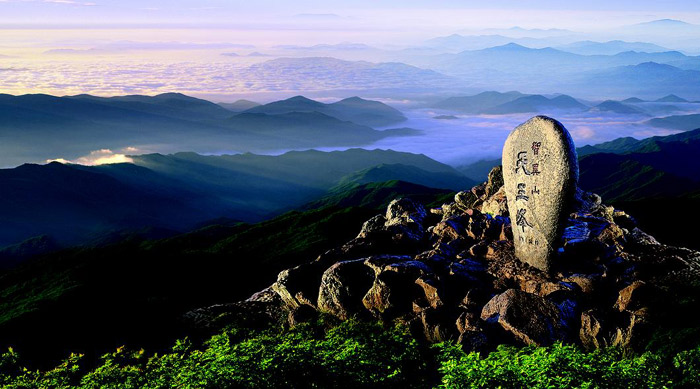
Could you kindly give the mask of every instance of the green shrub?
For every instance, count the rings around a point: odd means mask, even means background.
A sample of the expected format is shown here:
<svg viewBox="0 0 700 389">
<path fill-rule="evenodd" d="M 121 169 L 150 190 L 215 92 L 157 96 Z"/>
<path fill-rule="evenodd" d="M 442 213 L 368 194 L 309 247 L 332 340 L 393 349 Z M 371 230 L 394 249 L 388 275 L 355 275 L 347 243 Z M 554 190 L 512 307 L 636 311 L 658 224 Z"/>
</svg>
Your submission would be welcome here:
<svg viewBox="0 0 700 389">
<path fill-rule="evenodd" d="M 429 348 L 420 344 L 402 327 L 385 327 L 380 324 L 347 321 L 333 327 L 321 321 L 282 332 L 271 330 L 257 332 L 233 328 L 213 337 L 199 348 L 186 339 L 177 342 L 167 353 L 148 356 L 143 350 L 134 351 L 123 347 L 103 356 L 96 369 L 88 370 L 81 355 L 73 354 L 55 368 L 46 372 L 28 370 L 20 366 L 18 355 L 11 349 L 0 355 L 0 387 L 13 389 L 26 388 L 277 388 L 285 387 L 326 388 L 397 387 L 404 388 L 419 388 L 440 386 L 448 388 L 700 388 L 700 347 L 668 356 L 650 352 L 633 357 L 625 357 L 621 350 L 614 348 L 585 352 L 573 345 L 556 344 L 550 347 L 522 347 L 502 346 L 489 354 L 466 353 L 455 343 L 443 343 Z"/>
<path fill-rule="evenodd" d="M 634 358 L 624 358 L 620 349 L 610 348 L 587 353 L 574 346 L 559 343 L 549 347 L 531 347 L 518 348 L 510 346 L 501 346 L 495 351 L 482 358 L 478 353 L 465 353 L 456 345 L 442 344 L 436 346 L 440 351 L 442 386 L 446 388 L 663 388 L 671 384 L 661 358 L 649 352 Z"/>
</svg>

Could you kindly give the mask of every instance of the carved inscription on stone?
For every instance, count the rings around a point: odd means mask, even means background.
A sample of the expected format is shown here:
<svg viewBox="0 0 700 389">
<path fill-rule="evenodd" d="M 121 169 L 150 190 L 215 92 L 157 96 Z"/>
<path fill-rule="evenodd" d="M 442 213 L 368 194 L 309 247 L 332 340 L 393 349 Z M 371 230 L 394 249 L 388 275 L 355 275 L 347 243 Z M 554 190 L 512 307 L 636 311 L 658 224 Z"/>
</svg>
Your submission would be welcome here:
<svg viewBox="0 0 700 389">
<path fill-rule="evenodd" d="M 512 131 L 505 143 L 503 151 L 503 167 L 504 183 L 513 230 L 516 255 L 521 260 L 544 271 L 550 270 L 553 256 L 576 189 L 578 177 L 578 166 L 576 152 L 569 133 L 562 124 L 553 119 L 543 116 L 537 116 L 522 124 Z"/>
</svg>

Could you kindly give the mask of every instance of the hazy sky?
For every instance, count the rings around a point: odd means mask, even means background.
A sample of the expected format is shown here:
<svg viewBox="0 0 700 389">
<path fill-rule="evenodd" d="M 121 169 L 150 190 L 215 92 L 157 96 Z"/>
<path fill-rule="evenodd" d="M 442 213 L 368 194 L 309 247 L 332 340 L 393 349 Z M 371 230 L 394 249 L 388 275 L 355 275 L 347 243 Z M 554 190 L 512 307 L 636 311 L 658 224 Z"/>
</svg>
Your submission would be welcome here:
<svg viewBox="0 0 700 389">
<path fill-rule="evenodd" d="M 308 46 L 346 42 L 360 43 L 395 52 L 407 47 L 422 46 L 427 39 L 456 33 L 469 34 L 501 34 L 518 39 L 518 32 L 488 31 L 515 27 L 570 30 L 566 40 L 550 40 L 552 45 L 587 39 L 601 41 L 613 39 L 646 40 L 669 48 L 694 53 L 699 51 L 696 36 L 645 37 L 635 32 L 618 35 L 619 27 L 653 20 L 670 18 L 700 25 L 700 0 L 589 0 L 576 2 L 556 0 L 494 0 L 490 1 L 452 0 L 244 0 L 0 0 L 0 92 L 16 94 L 38 92 L 56 94 L 90 93 L 104 95 L 131 93 L 157 93 L 174 90 L 199 94 L 242 93 L 261 90 L 279 90 L 280 86 L 270 81 L 284 76 L 283 72 L 261 74 L 258 78 L 242 77 L 239 70 L 253 63 L 286 56 L 331 56 L 343 59 L 376 62 L 406 61 L 369 52 L 361 58 L 352 57 L 352 53 L 320 53 L 280 52 L 280 45 Z M 543 38 L 558 32 L 531 32 L 521 33 L 536 38 Z M 252 52 L 263 52 L 262 56 L 250 57 Z M 220 80 L 227 74 L 226 84 Z M 234 56 L 223 56 L 234 51 Z"/>
<path fill-rule="evenodd" d="M 531 47 L 557 46 L 584 40 L 606 41 L 614 39 L 649 42 L 696 56 L 700 51 L 700 1 L 696 0 L 367 0 L 160 0 L 0 0 L 0 93 L 71 95 L 85 93 L 103 96 L 180 92 L 217 101 L 233 101 L 242 97 L 262 102 L 303 94 L 317 98 L 333 99 L 359 95 L 368 98 L 383 98 L 395 105 L 436 98 L 431 94 L 478 92 L 470 82 L 395 63 L 402 62 L 421 67 L 430 67 L 410 60 L 436 57 L 451 50 L 433 46 L 425 40 L 456 33 L 467 35 L 504 35 L 513 40 L 527 38 Z M 642 126 L 606 117 L 602 125 L 589 118 L 568 118 L 577 141 L 600 141 L 628 134 L 637 136 Z M 506 132 L 493 135 L 489 126 L 505 128 L 502 117 L 480 120 L 472 127 L 456 124 L 473 141 L 472 128 L 491 138 L 492 149 L 482 148 L 484 153 L 499 151 Z M 445 124 L 444 131 L 431 135 L 436 156 L 455 162 L 462 154 L 460 142 L 452 155 L 443 149 L 456 131 Z M 95 150 L 83 160 L 113 160 L 124 157 L 121 150 Z M 696 26 L 663 23 L 653 28 L 628 26 L 660 19 L 678 19 Z M 350 44 L 339 49 L 310 46 L 345 42 L 370 45 L 357 50 Z M 402 145 L 393 140 L 379 146 L 413 151 L 415 140 Z M 568 31 L 503 31 L 515 26 L 531 29 L 562 29 Z M 431 114 L 414 124 L 436 128 Z M 429 91 L 426 97 L 409 95 L 421 87 Z M 546 93 L 539 90 L 522 90 L 518 84 L 510 88 L 530 93 Z M 403 94 L 375 92 L 395 88 Z M 316 57 L 334 57 L 345 61 L 320 60 Z M 493 76 L 490 69 L 482 69 L 485 76 Z M 295 63 L 298 58 L 312 57 Z"/>
<path fill-rule="evenodd" d="M 213 24 L 231 28 L 265 28 L 266 23 L 293 25 L 299 27 L 310 24 L 327 23 L 329 28 L 351 22 L 391 28 L 413 22 L 420 25 L 468 23 L 478 27 L 505 27 L 515 22 L 519 25 L 564 27 L 573 25 L 595 27 L 607 24 L 646 20 L 661 17 L 674 17 L 694 22 L 699 21 L 700 2 L 693 0 L 658 0 L 654 1 L 624 0 L 592 0 L 571 2 L 558 0 L 523 1 L 519 0 L 483 1 L 457 0 L 428 1 L 420 0 L 357 0 L 349 1 L 327 0 L 244 0 L 173 0 L 167 1 L 145 0 L 0 0 L 0 22 L 4 27 L 48 25 L 106 26 L 143 24 L 160 25 L 184 24 L 194 27 L 209 27 Z M 435 15 L 442 15 L 442 19 L 435 19 Z M 315 18 L 307 14 L 317 14 Z"/>
</svg>

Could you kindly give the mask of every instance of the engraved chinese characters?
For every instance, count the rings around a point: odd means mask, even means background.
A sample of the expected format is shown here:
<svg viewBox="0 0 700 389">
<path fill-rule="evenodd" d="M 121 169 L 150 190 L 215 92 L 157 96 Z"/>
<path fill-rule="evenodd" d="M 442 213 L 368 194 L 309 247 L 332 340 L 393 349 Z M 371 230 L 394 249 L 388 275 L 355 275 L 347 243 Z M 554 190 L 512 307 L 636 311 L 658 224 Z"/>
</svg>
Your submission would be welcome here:
<svg viewBox="0 0 700 389">
<path fill-rule="evenodd" d="M 513 231 L 516 256 L 522 261 L 544 271 L 550 270 L 552 258 L 572 200 L 575 194 L 578 177 L 578 166 L 576 152 L 569 133 L 562 124 L 553 119 L 543 116 L 537 116 L 522 124 L 512 131 L 505 143 L 503 151 L 503 172 L 505 189 Z"/>
</svg>

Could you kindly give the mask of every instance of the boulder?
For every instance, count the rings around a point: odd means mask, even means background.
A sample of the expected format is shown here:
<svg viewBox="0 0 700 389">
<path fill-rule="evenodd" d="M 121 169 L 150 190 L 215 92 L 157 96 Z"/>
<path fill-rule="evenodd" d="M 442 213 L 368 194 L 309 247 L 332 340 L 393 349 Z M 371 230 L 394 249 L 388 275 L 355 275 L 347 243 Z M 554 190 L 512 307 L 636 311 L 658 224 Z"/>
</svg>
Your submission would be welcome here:
<svg viewBox="0 0 700 389">
<path fill-rule="evenodd" d="M 425 208 L 420 204 L 408 198 L 402 198 L 391 201 L 388 206 L 385 217 L 387 226 L 415 223 L 421 226 L 427 215 Z"/>
<path fill-rule="evenodd" d="M 434 277 L 424 276 L 420 276 L 415 282 L 423 292 L 419 297 L 418 301 L 414 302 L 414 307 L 417 306 L 419 307 L 424 306 L 434 308 L 440 307 L 444 305 L 443 298 L 443 292 L 439 286 L 439 282 Z"/>
<path fill-rule="evenodd" d="M 487 180 L 485 187 L 484 194 L 485 198 L 496 196 L 501 189 L 504 185 L 502 166 L 497 166 L 492 168 L 488 175 Z"/>
<path fill-rule="evenodd" d="M 421 322 L 424 336 L 429 342 L 436 343 L 451 340 L 457 340 L 459 334 L 455 326 L 455 320 L 457 313 L 448 309 L 440 308 L 431 308 L 421 312 L 419 315 Z"/>
<path fill-rule="evenodd" d="M 362 300 L 364 307 L 376 316 L 385 319 L 397 318 L 410 313 L 414 311 L 414 302 L 425 297 L 425 289 L 415 282 L 420 277 L 432 273 L 431 268 L 419 261 L 405 261 L 387 265 L 377 274 L 371 287 Z"/>
<path fill-rule="evenodd" d="M 364 312 L 364 308 L 362 303 L 362 299 L 372 285 L 374 280 L 374 274 L 373 270 L 364 264 L 364 259 L 345 261 L 336 263 L 326 270 L 323 274 L 318 294 L 318 301 L 317 306 L 320 311 L 331 314 L 343 320 Z"/>
<path fill-rule="evenodd" d="M 603 316 L 593 309 L 589 309 L 581 314 L 581 325 L 579 333 L 580 340 L 582 344 L 586 349 L 590 350 L 602 348 L 610 346 L 612 340 L 609 328 L 605 328 L 607 324 L 603 322 Z"/>
<path fill-rule="evenodd" d="M 312 262 L 279 272 L 276 283 L 272 284 L 271 289 L 278 294 L 284 303 L 290 310 L 298 307 L 301 305 L 308 305 L 315 308 L 318 297 L 318 288 L 321 282 L 321 277 L 327 267 L 323 262 Z"/>
<path fill-rule="evenodd" d="M 509 216 L 508 208 L 506 199 L 505 188 L 501 187 L 493 196 L 489 197 L 482 203 L 481 208 L 481 212 L 494 216 Z"/>
<path fill-rule="evenodd" d="M 470 312 L 466 312 L 466 311 L 461 313 L 457 319 L 455 324 L 457 329 L 460 334 L 470 331 L 474 332 L 481 331 L 480 318 L 477 313 Z"/>
<path fill-rule="evenodd" d="M 456 194 L 454 198 L 454 204 L 461 210 L 466 210 L 472 208 L 474 204 L 478 199 L 476 195 L 470 191 L 461 191 Z"/>
<path fill-rule="evenodd" d="M 358 234 L 357 238 L 366 238 L 371 237 L 372 234 L 379 233 L 385 231 L 386 219 L 384 215 L 376 215 L 364 223 L 359 234 Z"/>
<path fill-rule="evenodd" d="M 481 314 L 482 320 L 492 323 L 496 323 L 524 344 L 541 346 L 550 345 L 555 342 L 566 340 L 568 329 L 559 308 L 553 303 L 544 298 L 515 289 L 509 289 L 503 293 L 495 296 L 483 307 Z"/>
</svg>

